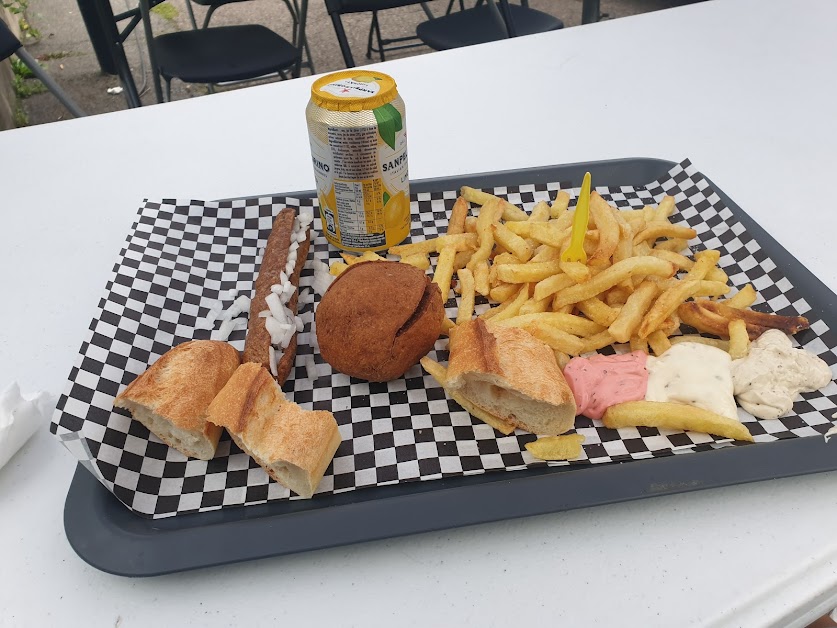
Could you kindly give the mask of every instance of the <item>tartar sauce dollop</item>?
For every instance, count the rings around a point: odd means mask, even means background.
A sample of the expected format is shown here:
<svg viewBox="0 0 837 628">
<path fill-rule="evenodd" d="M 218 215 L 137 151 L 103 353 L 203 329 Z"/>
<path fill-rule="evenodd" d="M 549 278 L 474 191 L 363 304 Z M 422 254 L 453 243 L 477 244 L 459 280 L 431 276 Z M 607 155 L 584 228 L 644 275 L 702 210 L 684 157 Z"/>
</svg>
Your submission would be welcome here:
<svg viewBox="0 0 837 628">
<path fill-rule="evenodd" d="M 773 419 L 783 416 L 791 410 L 795 398 L 801 392 L 811 392 L 824 387 L 832 380 L 831 369 L 822 359 L 803 349 L 793 348 L 791 339 L 781 330 L 768 330 L 752 343 L 747 357 L 733 361 L 732 368 L 735 394 L 741 406 L 755 417 L 762 419 Z"/>
</svg>

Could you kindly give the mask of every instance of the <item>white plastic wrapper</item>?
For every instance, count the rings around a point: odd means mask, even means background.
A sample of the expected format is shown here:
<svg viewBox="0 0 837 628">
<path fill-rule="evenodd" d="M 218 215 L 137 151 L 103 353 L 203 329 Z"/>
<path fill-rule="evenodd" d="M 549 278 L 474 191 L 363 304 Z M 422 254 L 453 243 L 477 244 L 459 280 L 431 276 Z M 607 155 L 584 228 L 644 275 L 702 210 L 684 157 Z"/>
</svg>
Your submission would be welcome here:
<svg viewBox="0 0 837 628">
<path fill-rule="evenodd" d="M 2 468 L 39 428 L 45 427 L 55 406 L 55 401 L 48 393 L 40 392 L 30 398 L 22 396 L 17 383 L 11 383 L 0 396 L 0 468 Z"/>
</svg>

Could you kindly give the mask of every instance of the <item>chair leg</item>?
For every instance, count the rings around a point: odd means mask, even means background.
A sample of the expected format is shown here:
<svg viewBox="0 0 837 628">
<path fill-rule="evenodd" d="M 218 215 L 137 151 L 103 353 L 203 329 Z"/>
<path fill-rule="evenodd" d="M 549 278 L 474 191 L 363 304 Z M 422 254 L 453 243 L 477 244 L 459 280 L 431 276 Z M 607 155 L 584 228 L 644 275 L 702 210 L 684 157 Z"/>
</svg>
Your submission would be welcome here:
<svg viewBox="0 0 837 628">
<path fill-rule="evenodd" d="M 426 2 L 421 2 L 420 4 L 426 15 L 429 20 L 431 20 L 435 18 L 434 14 L 431 12 Z"/>
<path fill-rule="evenodd" d="M 150 19 L 150 9 L 149 0 L 140 0 L 140 7 L 151 69 L 156 98 L 158 103 L 164 102 L 159 69 L 157 62 Z"/>
<path fill-rule="evenodd" d="M 210 6 L 205 17 L 204 22 L 202 28 L 207 28 L 211 19 L 211 18 L 215 11 L 217 7 L 218 6 L 211 5 Z"/>
<path fill-rule="evenodd" d="M 351 51 L 339 14 L 333 13 L 331 17 L 340 48 L 347 68 L 351 68 L 356 66 Z"/>
<path fill-rule="evenodd" d="M 191 0 L 185 0 L 186 5 L 190 20 L 192 24 L 193 30 L 197 30 L 198 29 L 192 5 Z"/>
<path fill-rule="evenodd" d="M 130 108 L 140 107 L 142 103 L 126 57 L 121 36 L 113 13 L 109 3 L 101 2 L 95 2 L 95 8 L 103 33 L 105 34 L 113 65 L 123 87 L 127 103 Z"/>
<path fill-rule="evenodd" d="M 377 23 L 377 11 L 372 11 L 372 19 L 370 25 L 368 36 L 366 55 L 366 59 L 371 59 L 373 48 L 373 38 L 375 31 L 375 27 Z"/>
<path fill-rule="evenodd" d="M 380 27 L 380 23 L 376 12 L 375 11 L 374 21 L 375 33 L 381 62 L 386 62 L 385 55 L 384 44 Z"/>
<path fill-rule="evenodd" d="M 18 57 L 32 72 L 53 94 L 70 112 L 75 117 L 85 117 L 86 115 L 81 109 L 40 66 L 37 61 L 23 47 L 19 47 L 15 53 Z"/>
<path fill-rule="evenodd" d="M 166 88 L 166 102 L 171 102 L 171 78 L 167 77 L 165 80 Z"/>
</svg>

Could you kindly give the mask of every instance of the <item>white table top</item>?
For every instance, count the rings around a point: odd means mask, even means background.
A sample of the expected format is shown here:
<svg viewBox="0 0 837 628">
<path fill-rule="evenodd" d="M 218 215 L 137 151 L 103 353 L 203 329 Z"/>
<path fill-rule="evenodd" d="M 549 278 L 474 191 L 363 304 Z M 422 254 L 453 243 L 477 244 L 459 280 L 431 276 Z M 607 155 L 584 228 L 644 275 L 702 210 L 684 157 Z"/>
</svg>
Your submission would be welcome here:
<svg viewBox="0 0 837 628">
<path fill-rule="evenodd" d="M 837 545 L 832 524 L 837 516 L 836 473 L 765 482 L 433 533 L 146 580 L 131 580 L 103 574 L 83 563 L 69 547 L 62 526 L 63 502 L 76 462 L 44 429 L 0 473 L 1 625 L 145 625 L 164 618 L 164 624 L 213 626 L 296 621 L 312 625 L 486 625 L 543 621 L 573 625 L 799 625 L 837 605 Z M 520 39 L 386 63 L 383 69 L 395 76 L 408 108 L 411 174 L 413 179 L 622 157 L 689 158 L 832 289 L 837 289 L 837 259 L 831 234 L 837 233 L 837 213 L 823 200 L 821 188 L 837 171 L 835 99 L 837 3 L 826 1 L 722 0 Z M 0 133 L 5 168 L 0 175 L 0 272 L 5 300 L 0 315 L 0 388 L 17 379 L 24 391 L 45 390 L 59 394 L 117 254 L 143 197 L 219 198 L 313 188 L 304 116 L 311 80 L 306 78 L 171 104 Z"/>
</svg>

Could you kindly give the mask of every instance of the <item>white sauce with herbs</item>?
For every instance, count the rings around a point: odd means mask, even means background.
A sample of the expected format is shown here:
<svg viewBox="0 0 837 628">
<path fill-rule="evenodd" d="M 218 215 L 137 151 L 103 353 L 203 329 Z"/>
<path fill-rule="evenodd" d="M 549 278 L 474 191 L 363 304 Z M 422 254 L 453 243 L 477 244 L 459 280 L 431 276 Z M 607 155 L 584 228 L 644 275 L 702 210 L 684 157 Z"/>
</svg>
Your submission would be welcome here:
<svg viewBox="0 0 837 628">
<path fill-rule="evenodd" d="M 791 411 L 795 397 L 801 392 L 811 392 L 824 387 L 832 380 L 831 369 L 822 359 L 803 349 L 793 348 L 791 339 L 781 330 L 768 330 L 751 344 L 748 356 L 733 362 L 732 370 L 735 394 L 741 406 L 755 417 L 762 419 L 776 419 Z"/>
<path fill-rule="evenodd" d="M 649 375 L 646 396 L 646 400 L 651 401 L 681 403 L 698 407 L 738 421 L 737 411 L 733 391 L 733 381 L 731 371 L 732 361 L 728 353 L 720 349 L 707 345 L 689 342 L 672 345 L 664 354 L 657 358 L 649 357 L 646 365 Z"/>
</svg>

